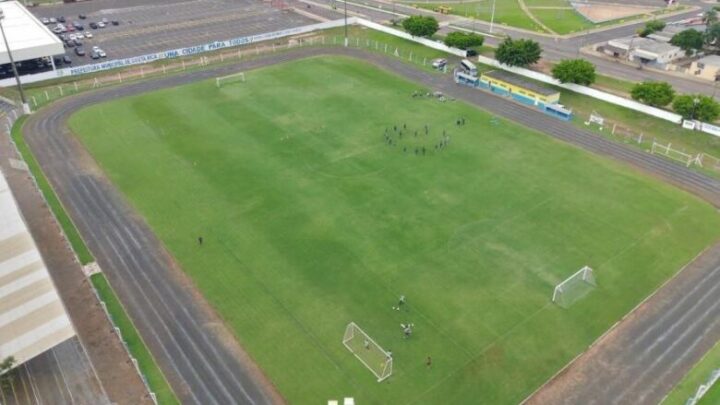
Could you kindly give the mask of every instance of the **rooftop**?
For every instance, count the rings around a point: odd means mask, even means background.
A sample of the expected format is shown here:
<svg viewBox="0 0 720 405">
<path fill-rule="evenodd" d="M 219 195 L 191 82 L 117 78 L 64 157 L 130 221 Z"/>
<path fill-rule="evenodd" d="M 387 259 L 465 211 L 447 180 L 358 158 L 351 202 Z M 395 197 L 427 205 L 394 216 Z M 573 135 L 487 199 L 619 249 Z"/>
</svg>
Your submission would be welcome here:
<svg viewBox="0 0 720 405">
<path fill-rule="evenodd" d="M 494 70 L 482 74 L 482 76 L 501 81 L 520 87 L 545 96 L 553 95 L 558 93 L 558 91 L 538 84 L 534 82 L 528 81 L 523 79 L 518 76 L 503 70 Z"/>
<path fill-rule="evenodd" d="M 50 30 L 29 12 L 26 8 L 16 1 L 0 2 L 0 9 L 3 13 L 2 25 L 15 61 L 20 61 L 55 55 L 64 53 L 63 44 Z M 5 45 L 0 40 L 0 64 L 10 63 Z"/>
<path fill-rule="evenodd" d="M 706 65 L 716 66 L 720 66 L 720 55 L 708 55 L 701 58 L 696 61 L 698 63 L 702 63 Z"/>
<path fill-rule="evenodd" d="M 0 360 L 13 355 L 19 365 L 74 336 L 75 332 L 36 245 L 23 220 L 10 189 L 1 171 L 0 173 Z"/>
</svg>

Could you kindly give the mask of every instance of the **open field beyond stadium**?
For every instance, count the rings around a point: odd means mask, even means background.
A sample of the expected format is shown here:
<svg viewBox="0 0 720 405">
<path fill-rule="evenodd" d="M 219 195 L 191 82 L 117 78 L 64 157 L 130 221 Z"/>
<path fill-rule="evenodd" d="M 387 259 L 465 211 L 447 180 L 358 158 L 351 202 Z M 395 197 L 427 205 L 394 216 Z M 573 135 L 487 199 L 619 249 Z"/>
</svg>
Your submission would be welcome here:
<svg viewBox="0 0 720 405">
<path fill-rule="evenodd" d="M 720 219 L 711 205 L 622 165 L 602 159 L 461 103 L 411 95 L 427 90 L 360 61 L 327 56 L 246 72 L 246 81 L 218 88 L 213 80 L 95 105 L 74 115 L 69 123 L 108 175 L 143 216 L 290 403 L 314 403 L 352 395 L 360 403 L 518 403 L 720 235 Z M 393 375 L 382 384 L 342 346 L 343 331 L 352 320 L 395 356 Z M 550 303 L 553 286 L 586 264 L 593 267 L 599 287 L 566 311 Z M 412 338 L 403 339 L 400 323 L 416 324 Z M 406 310 L 392 310 L 400 294 L 407 297 Z M 441 150 L 434 147 L 449 138 Z"/>
</svg>

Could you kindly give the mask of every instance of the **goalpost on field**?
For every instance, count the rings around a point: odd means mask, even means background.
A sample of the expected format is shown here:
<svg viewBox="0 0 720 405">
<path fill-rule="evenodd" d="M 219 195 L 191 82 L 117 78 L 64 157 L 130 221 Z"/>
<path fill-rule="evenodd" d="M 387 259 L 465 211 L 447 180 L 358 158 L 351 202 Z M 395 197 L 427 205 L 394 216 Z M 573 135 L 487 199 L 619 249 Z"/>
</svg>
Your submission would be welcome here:
<svg viewBox="0 0 720 405">
<path fill-rule="evenodd" d="M 589 266 L 586 266 L 581 269 L 563 281 L 555 287 L 553 294 L 552 301 L 563 308 L 567 308 L 580 299 L 597 286 L 593 271 Z"/>
<path fill-rule="evenodd" d="M 245 76 L 244 72 L 237 73 L 216 78 L 216 85 L 219 89 L 223 84 L 230 84 L 240 82 L 245 82 Z"/>
<path fill-rule="evenodd" d="M 344 346 L 351 352 L 377 377 L 379 383 L 387 378 L 392 374 L 393 364 L 392 354 L 386 351 L 369 336 L 354 322 L 350 322 L 347 326 L 344 334 L 343 341 Z"/>
</svg>

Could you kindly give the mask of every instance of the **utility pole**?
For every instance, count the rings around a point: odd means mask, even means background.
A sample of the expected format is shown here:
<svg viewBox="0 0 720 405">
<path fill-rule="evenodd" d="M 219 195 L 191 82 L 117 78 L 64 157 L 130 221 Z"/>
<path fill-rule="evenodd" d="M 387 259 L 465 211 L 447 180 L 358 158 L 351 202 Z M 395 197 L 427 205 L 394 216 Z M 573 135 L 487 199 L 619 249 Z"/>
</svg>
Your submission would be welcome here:
<svg viewBox="0 0 720 405">
<path fill-rule="evenodd" d="M 5 17 L 2 9 L 0 9 L 0 33 L 2 34 L 5 46 L 6 47 L 10 63 L 16 81 L 17 87 L 19 92 L 24 114 L 30 114 L 30 109 L 25 96 L 16 66 L 15 65 L 6 35 L 2 23 Z"/>
</svg>

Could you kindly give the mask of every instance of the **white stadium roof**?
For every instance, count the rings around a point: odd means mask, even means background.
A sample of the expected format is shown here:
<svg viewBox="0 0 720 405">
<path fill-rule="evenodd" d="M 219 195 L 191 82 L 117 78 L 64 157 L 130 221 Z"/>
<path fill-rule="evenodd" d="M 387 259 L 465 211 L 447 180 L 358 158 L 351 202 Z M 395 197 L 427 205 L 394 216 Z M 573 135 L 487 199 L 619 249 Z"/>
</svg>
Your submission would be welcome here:
<svg viewBox="0 0 720 405">
<path fill-rule="evenodd" d="M 16 1 L 8 1 L 0 3 L 0 8 L 5 16 L 2 23 L 13 57 L 16 62 L 64 53 L 63 43 L 43 24 L 24 7 Z M 0 39 L 0 64 L 9 63 L 9 58 L 4 44 Z"/>
<path fill-rule="evenodd" d="M 19 365 L 76 335 L 74 329 L 57 292 L 35 243 L 25 224 L 2 172 L 0 172 L 0 360 L 13 355 Z"/>
</svg>

